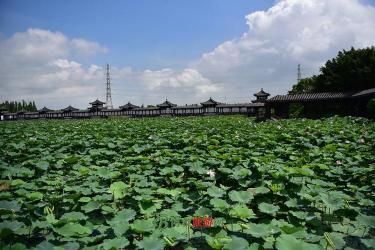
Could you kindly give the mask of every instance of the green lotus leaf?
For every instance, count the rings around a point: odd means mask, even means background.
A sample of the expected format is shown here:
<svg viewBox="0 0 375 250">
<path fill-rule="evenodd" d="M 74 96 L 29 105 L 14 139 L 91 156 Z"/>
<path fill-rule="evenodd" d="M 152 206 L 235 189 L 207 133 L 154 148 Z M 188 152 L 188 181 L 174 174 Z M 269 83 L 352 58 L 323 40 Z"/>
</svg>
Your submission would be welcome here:
<svg viewBox="0 0 375 250">
<path fill-rule="evenodd" d="M 221 249 L 225 246 L 224 245 L 229 243 L 233 240 L 230 237 L 226 236 L 217 236 L 213 237 L 207 236 L 206 239 L 207 242 L 210 247 L 214 249 Z"/>
<path fill-rule="evenodd" d="M 363 225 L 371 228 L 375 228 L 375 216 L 368 216 L 363 214 L 359 214 L 361 215 L 358 215 L 356 219 L 360 225 Z"/>
<path fill-rule="evenodd" d="M 220 211 L 222 211 L 226 210 L 230 206 L 225 200 L 217 198 L 215 198 L 210 200 L 210 203 L 212 206 Z"/>
<path fill-rule="evenodd" d="M 327 210 L 327 212 L 331 212 L 331 213 L 343 207 L 345 198 L 349 198 L 343 195 L 343 193 L 339 192 L 331 192 L 327 193 L 322 193 L 321 192 L 320 197 Z"/>
<path fill-rule="evenodd" d="M 304 230 L 305 229 L 301 227 L 289 226 L 283 226 L 279 228 L 285 233 L 288 234 L 293 234 L 300 231 Z"/>
<path fill-rule="evenodd" d="M 47 171 L 50 166 L 48 162 L 44 161 L 41 161 L 36 164 L 36 168 L 41 169 L 39 170 Z"/>
<path fill-rule="evenodd" d="M 270 189 L 266 187 L 262 186 L 254 188 L 248 188 L 248 191 L 252 193 L 254 195 L 265 194 L 270 192 Z"/>
<path fill-rule="evenodd" d="M 18 243 L 14 244 L 11 244 L 7 246 L 6 246 L 2 249 L 7 250 L 26 250 L 27 248 L 24 244 Z"/>
<path fill-rule="evenodd" d="M 245 230 L 245 232 L 251 234 L 253 237 L 258 238 L 263 238 L 276 233 L 280 230 L 276 227 L 270 224 L 261 224 L 249 223 L 248 225 L 248 229 Z"/>
<path fill-rule="evenodd" d="M 121 238 L 109 239 L 104 240 L 102 244 L 101 245 L 102 248 L 106 250 L 119 249 L 123 249 L 131 243 L 124 237 L 119 237 Z"/>
<path fill-rule="evenodd" d="M 63 245 L 53 247 L 52 250 L 78 250 L 80 247 L 79 243 L 75 242 L 69 242 Z"/>
<path fill-rule="evenodd" d="M 112 228 L 117 236 L 121 236 L 130 228 L 129 221 L 135 218 L 136 213 L 134 210 L 130 209 L 125 209 L 117 213 L 111 221 L 107 221 L 109 225 L 111 225 Z"/>
<path fill-rule="evenodd" d="M 247 205 L 241 204 L 237 204 L 229 211 L 230 215 L 231 215 L 238 218 L 243 219 L 247 219 L 254 218 L 256 217 L 253 211 L 246 206 Z"/>
<path fill-rule="evenodd" d="M 149 236 L 151 237 L 146 237 L 142 240 L 140 241 L 136 241 L 136 245 L 140 248 L 146 250 L 163 250 L 165 246 L 165 244 L 163 240 L 153 236 Z"/>
<path fill-rule="evenodd" d="M 284 203 L 284 204 L 290 208 L 294 208 L 298 207 L 298 204 L 297 199 L 293 198 L 294 199 L 291 199 Z"/>
<path fill-rule="evenodd" d="M 206 216 L 210 216 L 212 215 L 212 211 L 210 209 L 203 207 L 201 207 L 197 210 L 196 210 L 194 215 L 197 216 L 205 217 Z"/>
<path fill-rule="evenodd" d="M 125 221 L 127 222 L 134 219 L 136 215 L 136 212 L 134 210 L 130 209 L 124 209 L 115 214 L 113 220 L 120 221 Z"/>
<path fill-rule="evenodd" d="M 42 242 L 37 245 L 34 250 L 39 250 L 54 249 L 56 246 L 51 243 L 50 242 L 45 240 L 45 241 Z"/>
<path fill-rule="evenodd" d="M 180 217 L 179 213 L 175 210 L 171 209 L 165 209 L 163 210 L 159 213 L 160 218 L 161 217 L 163 217 L 167 218 L 167 217 L 171 218 L 176 217 Z"/>
<path fill-rule="evenodd" d="M 26 196 L 29 200 L 33 201 L 37 200 L 41 200 L 43 198 L 43 194 L 39 192 L 34 192 L 26 194 Z"/>
<path fill-rule="evenodd" d="M 284 234 L 281 235 L 281 236 L 277 238 L 276 243 L 276 249 L 281 250 L 302 250 L 300 249 L 307 250 L 323 250 L 323 248 L 319 245 L 307 243 L 301 240 L 299 240 L 292 236 Z"/>
<path fill-rule="evenodd" d="M 69 222 L 75 222 L 83 220 L 87 220 L 89 218 L 86 215 L 80 212 L 70 212 L 63 214 L 60 219 L 61 220 L 65 220 Z"/>
<path fill-rule="evenodd" d="M 16 200 L 12 201 L 1 200 L 0 203 L 0 214 L 11 213 L 15 212 L 19 212 L 21 208 L 21 207 Z"/>
<path fill-rule="evenodd" d="M 367 247 L 370 249 L 375 249 L 375 239 L 361 239 L 362 243 Z"/>
<path fill-rule="evenodd" d="M 24 223 L 16 221 L 4 221 L 0 222 L 0 239 L 4 239 L 6 238 L 13 233 L 20 229 L 24 226 Z"/>
<path fill-rule="evenodd" d="M 21 186 L 26 183 L 27 182 L 25 182 L 21 179 L 15 179 L 11 181 L 11 186 Z"/>
<path fill-rule="evenodd" d="M 87 227 L 81 225 L 77 223 L 74 223 L 70 222 L 59 228 L 54 228 L 54 231 L 60 235 L 64 237 L 73 237 L 86 236 L 90 234 L 91 234 L 91 230 Z"/>
<path fill-rule="evenodd" d="M 140 212 L 143 214 L 150 215 L 154 214 L 156 211 L 162 207 L 162 204 L 160 200 L 156 200 L 150 201 L 142 200 L 142 201 L 138 203 L 139 209 L 140 207 Z"/>
<path fill-rule="evenodd" d="M 254 198 L 250 191 L 230 191 L 229 194 L 229 198 L 233 201 L 243 203 L 248 203 Z"/>
<path fill-rule="evenodd" d="M 85 211 L 87 213 L 91 212 L 95 210 L 97 210 L 101 208 L 101 204 L 103 203 L 96 201 L 91 201 L 86 204 L 87 205 L 81 206 L 81 209 Z"/>
<path fill-rule="evenodd" d="M 58 219 L 57 221 L 54 215 L 55 214 L 48 214 L 46 217 L 46 221 L 51 224 L 54 224 L 58 222 Z"/>
<path fill-rule="evenodd" d="M 81 197 L 78 201 L 84 203 L 86 203 L 92 200 L 91 199 L 90 197 Z"/>
<path fill-rule="evenodd" d="M 225 191 L 224 191 L 220 188 L 216 186 L 212 186 L 208 188 L 207 191 L 208 194 L 213 197 L 218 197 L 216 198 L 222 197 L 225 193 Z"/>
<path fill-rule="evenodd" d="M 279 212 L 279 206 L 268 203 L 263 202 L 258 205 L 259 210 L 263 213 L 271 214 L 275 214 L 278 210 Z"/>
<path fill-rule="evenodd" d="M 138 233 L 152 232 L 154 229 L 154 220 L 152 219 L 148 219 L 144 220 L 136 219 L 131 225 L 132 230 L 133 230 Z"/>
<path fill-rule="evenodd" d="M 189 241 L 192 234 L 193 234 L 193 230 L 191 228 L 181 224 L 182 225 L 179 225 L 168 228 L 163 229 L 162 232 L 163 235 L 176 240 L 181 241 Z"/>
<path fill-rule="evenodd" d="M 81 167 L 77 170 L 79 171 L 80 175 L 87 175 L 90 171 L 90 169 L 86 167 Z"/>
<path fill-rule="evenodd" d="M 239 237 L 233 236 L 231 238 L 232 240 L 228 243 L 224 245 L 223 249 L 226 250 L 243 250 L 248 249 L 249 245 L 248 242 L 244 239 Z"/>
<path fill-rule="evenodd" d="M 308 216 L 308 212 L 298 211 L 289 211 L 289 213 L 290 213 L 297 218 L 302 220 L 306 220 L 306 219 Z"/>
<path fill-rule="evenodd" d="M 117 181 L 119 182 L 115 182 L 110 185 L 109 192 L 113 194 L 115 200 L 120 199 L 125 197 L 126 193 L 127 190 L 129 186 L 127 185 L 123 182 L 121 181 Z"/>
</svg>

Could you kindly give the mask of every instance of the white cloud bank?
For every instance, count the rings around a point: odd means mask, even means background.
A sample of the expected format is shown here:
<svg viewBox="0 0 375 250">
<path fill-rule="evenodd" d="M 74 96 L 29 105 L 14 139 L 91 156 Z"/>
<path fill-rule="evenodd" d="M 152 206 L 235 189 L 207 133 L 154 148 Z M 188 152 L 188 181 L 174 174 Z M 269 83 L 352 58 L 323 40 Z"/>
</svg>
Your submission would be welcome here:
<svg viewBox="0 0 375 250">
<path fill-rule="evenodd" d="M 135 71 L 130 68 L 112 68 L 114 105 L 120 105 L 130 100 L 138 104 L 155 104 L 167 97 L 178 104 L 197 103 L 212 95 L 219 100 L 236 101 L 251 101 L 251 95 L 262 87 L 273 94 L 285 92 L 296 82 L 296 66 L 301 62 L 304 76 L 318 71 L 319 66 L 343 49 L 358 48 L 375 45 L 375 7 L 355 0 L 281 0 L 268 10 L 253 12 L 246 16 L 246 21 L 249 28 L 242 36 L 222 43 L 212 51 L 204 54 L 197 60 L 188 64 L 187 68 L 182 70 L 168 69 Z M 89 101 L 97 97 L 101 98 L 105 96 L 103 67 L 95 65 L 84 67 L 79 61 L 99 53 L 106 53 L 107 49 L 98 43 L 80 38 L 71 39 L 59 32 L 37 29 L 30 29 L 25 32 L 18 33 L 0 42 L 0 99 L 17 100 L 21 99 L 36 100 L 38 105 L 46 105 L 52 108 L 60 108 L 71 104 L 82 108 L 87 106 Z"/>
<path fill-rule="evenodd" d="M 267 10 L 254 12 L 246 16 L 246 20 L 249 30 L 239 38 L 222 43 L 212 51 L 203 55 L 200 59 L 190 65 L 200 70 L 202 74 L 214 81 L 219 80 L 225 83 L 225 88 L 233 90 L 233 95 L 243 99 L 242 93 L 234 90 L 239 89 L 251 93 L 262 87 L 273 94 L 285 92 L 290 89 L 292 85 L 296 83 L 297 64 L 301 63 L 303 72 L 305 77 L 318 72 L 319 67 L 327 60 L 337 55 L 338 51 L 352 47 L 359 48 L 375 45 L 375 6 L 365 5 L 357 0 L 283 0 L 276 2 L 274 6 Z"/>
</svg>

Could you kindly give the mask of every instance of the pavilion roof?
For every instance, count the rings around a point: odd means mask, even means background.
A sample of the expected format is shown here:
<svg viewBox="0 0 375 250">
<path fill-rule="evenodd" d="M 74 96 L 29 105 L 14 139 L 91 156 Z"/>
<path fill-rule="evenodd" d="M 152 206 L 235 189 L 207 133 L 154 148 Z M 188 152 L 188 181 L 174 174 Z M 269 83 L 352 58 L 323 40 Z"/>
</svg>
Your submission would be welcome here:
<svg viewBox="0 0 375 250">
<path fill-rule="evenodd" d="M 157 107 L 162 108 L 169 108 L 177 106 L 177 105 L 170 102 L 166 99 L 166 101 L 160 104 L 156 105 Z"/>
<path fill-rule="evenodd" d="M 119 107 L 120 109 L 125 110 L 129 110 L 135 108 L 139 108 L 139 106 L 134 105 L 129 101 L 128 103 L 124 105 Z"/>
<path fill-rule="evenodd" d="M 46 112 L 50 112 L 54 110 L 48 109 L 48 108 L 44 106 L 42 109 L 41 109 L 37 111 L 41 113 Z"/>
<path fill-rule="evenodd" d="M 270 94 L 264 91 L 262 87 L 261 90 L 257 93 L 254 94 L 254 96 L 259 97 L 266 97 L 270 95 Z"/>
<path fill-rule="evenodd" d="M 88 103 L 91 105 L 102 105 L 106 103 L 101 101 L 97 99 L 93 102 Z"/>
<path fill-rule="evenodd" d="M 210 97 L 207 101 L 201 103 L 201 105 L 205 106 L 216 105 L 220 103 L 214 100 Z"/>
<path fill-rule="evenodd" d="M 69 106 L 63 109 L 62 110 L 62 111 L 67 112 L 75 111 L 79 109 L 73 107 L 69 105 Z"/>
</svg>

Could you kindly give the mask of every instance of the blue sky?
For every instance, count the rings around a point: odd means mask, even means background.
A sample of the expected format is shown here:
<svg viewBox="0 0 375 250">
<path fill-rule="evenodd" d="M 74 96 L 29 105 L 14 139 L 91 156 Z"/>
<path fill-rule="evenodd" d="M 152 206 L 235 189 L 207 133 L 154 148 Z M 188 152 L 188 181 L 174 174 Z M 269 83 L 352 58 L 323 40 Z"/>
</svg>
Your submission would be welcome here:
<svg viewBox="0 0 375 250">
<path fill-rule="evenodd" d="M 31 27 L 62 32 L 69 37 L 82 37 L 86 39 L 95 41 L 106 46 L 109 50 L 106 55 L 91 59 L 90 63 L 103 64 L 104 60 L 121 67 L 130 66 L 137 68 L 144 68 L 157 69 L 161 67 L 184 67 L 186 62 L 198 57 L 204 52 L 212 50 L 220 43 L 242 34 L 247 28 L 244 18 L 247 13 L 268 8 L 273 4 L 274 0 L 257 0 L 253 1 L 245 0 L 226 1 L 222 0 L 185 0 L 181 1 L 169 0 L 155 1 L 151 0 L 123 1 L 119 0 L 101 1 L 94 0 L 66 1 L 34 0 L 32 1 L 2 0 L 0 4 L 0 31 L 6 36 L 10 36 L 14 33 L 24 31 Z"/>
<path fill-rule="evenodd" d="M 375 0 L 187 0 L 139 0 L 135 1 L 43 0 L 0 0 L 0 89 L 0 100 L 35 100 L 38 107 L 46 106 L 57 109 L 71 105 L 85 109 L 89 102 L 97 98 L 105 100 L 105 86 L 104 67 L 107 62 L 111 65 L 113 103 L 115 107 L 125 104 L 129 100 L 136 104 L 158 104 L 167 98 L 173 102 L 181 105 L 201 102 L 211 97 L 218 101 L 230 103 L 249 102 L 254 99 L 253 94 L 263 88 L 272 95 L 285 94 L 296 83 L 298 63 L 302 65 L 302 78 L 319 73 L 319 69 L 327 60 L 336 56 L 339 51 L 353 47 L 360 48 L 375 45 Z"/>
</svg>

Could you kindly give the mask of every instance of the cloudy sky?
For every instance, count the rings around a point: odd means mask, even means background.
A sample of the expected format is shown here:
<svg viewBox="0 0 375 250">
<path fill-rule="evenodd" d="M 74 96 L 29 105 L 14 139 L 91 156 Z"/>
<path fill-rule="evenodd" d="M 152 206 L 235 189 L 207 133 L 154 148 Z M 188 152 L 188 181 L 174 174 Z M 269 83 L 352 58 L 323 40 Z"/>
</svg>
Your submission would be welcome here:
<svg viewBox="0 0 375 250">
<path fill-rule="evenodd" d="M 170 0 L 79 1 L 17 0 L 0 0 L 0 100 L 34 100 L 39 108 L 43 106 L 56 109 L 71 105 L 85 109 L 89 102 L 97 98 L 105 100 L 105 63 L 111 64 L 113 105 L 116 107 L 130 101 L 136 104 L 158 104 L 166 98 L 176 104 L 197 103 L 210 97 L 223 102 L 248 102 L 253 99 L 252 94 L 262 88 L 273 95 L 286 93 L 296 81 L 297 65 L 302 64 L 302 75 L 306 77 L 319 72 L 319 67 L 327 60 L 333 57 L 342 49 L 359 48 L 375 45 L 375 0 L 237 0 L 233 1 L 211 0 L 174 1 Z"/>
</svg>

